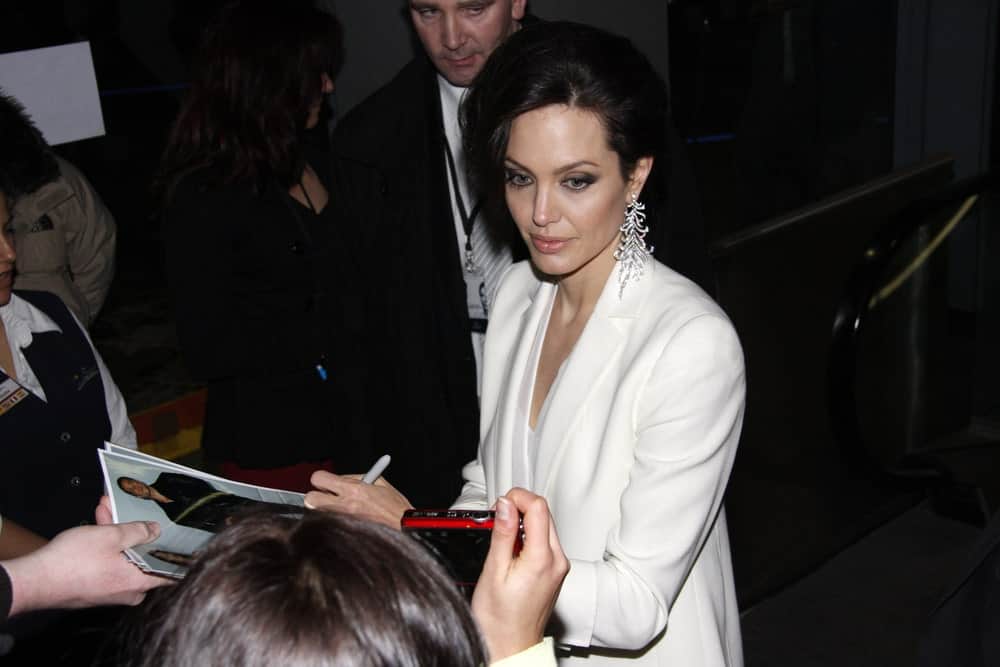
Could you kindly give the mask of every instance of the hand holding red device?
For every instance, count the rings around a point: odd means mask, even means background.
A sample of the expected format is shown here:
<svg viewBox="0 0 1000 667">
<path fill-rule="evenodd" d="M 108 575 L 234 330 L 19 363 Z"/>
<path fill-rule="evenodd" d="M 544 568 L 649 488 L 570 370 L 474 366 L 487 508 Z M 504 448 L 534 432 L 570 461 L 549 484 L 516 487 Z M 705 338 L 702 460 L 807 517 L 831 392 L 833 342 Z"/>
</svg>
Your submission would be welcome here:
<svg viewBox="0 0 1000 667">
<path fill-rule="evenodd" d="M 402 531 L 416 538 L 429 549 L 448 570 L 460 586 L 472 588 L 478 579 L 489 549 L 495 517 L 494 510 L 421 510 L 411 509 L 404 513 L 401 522 Z M 514 555 L 519 554 L 522 545 L 523 531 L 515 542 Z"/>
</svg>

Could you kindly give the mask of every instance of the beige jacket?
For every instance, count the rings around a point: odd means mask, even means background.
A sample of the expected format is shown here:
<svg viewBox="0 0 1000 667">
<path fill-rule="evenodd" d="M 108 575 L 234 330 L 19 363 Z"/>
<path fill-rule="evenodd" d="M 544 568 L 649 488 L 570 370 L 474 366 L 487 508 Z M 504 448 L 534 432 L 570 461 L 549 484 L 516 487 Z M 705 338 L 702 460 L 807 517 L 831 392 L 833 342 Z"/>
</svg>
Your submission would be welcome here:
<svg viewBox="0 0 1000 667">
<path fill-rule="evenodd" d="M 86 328 L 90 326 L 103 304 L 113 277 L 116 234 L 114 219 L 82 173 L 67 161 L 57 158 L 61 174 L 59 178 L 18 199 L 12 212 L 17 263 L 17 289 L 47 291 L 58 295 Z"/>
<path fill-rule="evenodd" d="M 546 637 L 543 641 L 523 651 L 498 661 L 491 663 L 490 667 L 556 667 L 553 642 L 551 637 Z"/>
</svg>

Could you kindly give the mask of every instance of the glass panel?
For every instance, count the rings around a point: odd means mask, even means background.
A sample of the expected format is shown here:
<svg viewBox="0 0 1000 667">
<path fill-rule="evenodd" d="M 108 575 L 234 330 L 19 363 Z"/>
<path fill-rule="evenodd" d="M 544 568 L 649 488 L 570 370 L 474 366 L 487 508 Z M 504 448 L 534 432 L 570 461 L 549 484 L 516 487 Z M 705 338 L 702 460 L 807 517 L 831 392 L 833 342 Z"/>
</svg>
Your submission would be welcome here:
<svg viewBox="0 0 1000 667">
<path fill-rule="evenodd" d="M 888 0 L 804 0 L 796 2 L 753 0 L 677 1 L 670 6 L 671 78 L 676 124 L 688 142 L 701 193 L 710 240 L 888 172 L 892 164 L 892 130 L 896 24 L 895 3 Z"/>
</svg>

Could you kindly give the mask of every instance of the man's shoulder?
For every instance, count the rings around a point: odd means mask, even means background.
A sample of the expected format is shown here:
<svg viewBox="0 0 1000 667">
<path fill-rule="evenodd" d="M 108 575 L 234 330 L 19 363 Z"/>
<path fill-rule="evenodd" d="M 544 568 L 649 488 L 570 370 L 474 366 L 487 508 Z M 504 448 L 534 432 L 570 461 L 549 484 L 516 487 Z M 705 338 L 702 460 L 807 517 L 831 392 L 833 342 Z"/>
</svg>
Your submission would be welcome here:
<svg viewBox="0 0 1000 667">
<path fill-rule="evenodd" d="M 403 124 L 415 124 L 423 117 L 427 101 L 427 92 L 432 88 L 433 72 L 425 58 L 417 56 L 405 65 L 394 77 L 355 106 L 338 122 L 334 132 L 334 150 L 361 145 L 370 145 L 374 141 L 387 139 L 386 132 L 390 133 Z"/>
<path fill-rule="evenodd" d="M 367 156 L 359 156 L 356 152 L 346 151 L 338 147 L 330 154 L 330 182 L 329 187 L 335 198 L 339 199 L 343 211 L 352 211 L 352 206 L 360 206 L 363 210 L 353 211 L 359 214 L 372 215 L 372 207 L 377 199 L 386 194 L 388 187 L 384 170 Z"/>
<path fill-rule="evenodd" d="M 401 97 L 424 96 L 428 87 L 429 80 L 433 75 L 433 70 L 425 58 L 421 56 L 416 56 L 400 69 L 391 79 L 365 98 L 347 113 L 341 122 L 357 122 L 363 117 L 373 112 L 383 114 L 389 112 L 400 113 L 407 110 L 393 106 L 386 107 L 386 103 Z"/>
</svg>

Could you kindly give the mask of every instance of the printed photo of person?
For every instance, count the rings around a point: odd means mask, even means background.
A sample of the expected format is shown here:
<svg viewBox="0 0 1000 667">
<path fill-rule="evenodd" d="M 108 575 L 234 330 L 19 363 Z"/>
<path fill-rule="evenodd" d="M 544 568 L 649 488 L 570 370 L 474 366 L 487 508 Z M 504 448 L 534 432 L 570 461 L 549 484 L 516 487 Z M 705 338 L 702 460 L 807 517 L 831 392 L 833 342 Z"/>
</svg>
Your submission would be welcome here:
<svg viewBox="0 0 1000 667">
<path fill-rule="evenodd" d="M 146 483 L 130 477 L 122 476 L 117 478 L 118 487 L 131 496 L 156 502 L 170 520 L 179 525 L 217 533 L 231 523 L 232 517 L 241 512 L 262 507 L 286 508 L 290 513 L 301 514 L 301 509 L 295 506 L 270 503 L 241 496 L 215 488 L 208 481 L 180 473 L 162 471 L 153 483 Z"/>
</svg>

